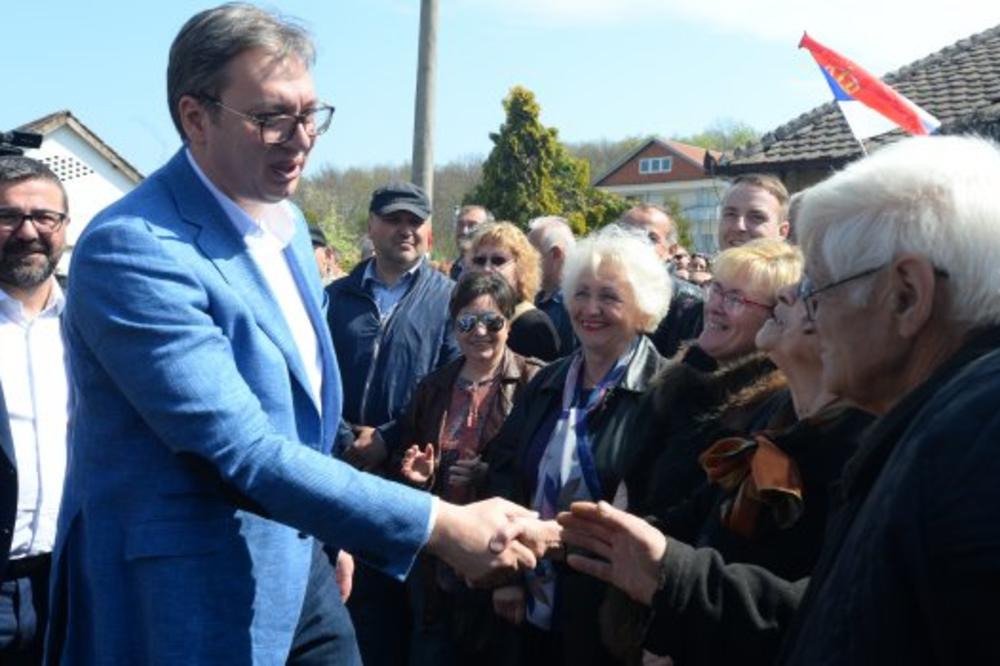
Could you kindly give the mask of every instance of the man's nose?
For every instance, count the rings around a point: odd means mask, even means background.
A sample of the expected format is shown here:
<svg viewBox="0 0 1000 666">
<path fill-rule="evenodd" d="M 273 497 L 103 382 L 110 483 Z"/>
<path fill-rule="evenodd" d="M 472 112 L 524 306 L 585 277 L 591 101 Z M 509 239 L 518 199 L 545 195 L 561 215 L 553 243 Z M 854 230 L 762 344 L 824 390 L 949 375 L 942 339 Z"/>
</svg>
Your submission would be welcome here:
<svg viewBox="0 0 1000 666">
<path fill-rule="evenodd" d="M 14 235 L 17 238 L 23 240 L 33 240 L 39 238 L 38 230 L 35 225 L 35 220 L 33 217 L 29 217 L 22 220 L 21 224 L 18 228 Z"/>
</svg>

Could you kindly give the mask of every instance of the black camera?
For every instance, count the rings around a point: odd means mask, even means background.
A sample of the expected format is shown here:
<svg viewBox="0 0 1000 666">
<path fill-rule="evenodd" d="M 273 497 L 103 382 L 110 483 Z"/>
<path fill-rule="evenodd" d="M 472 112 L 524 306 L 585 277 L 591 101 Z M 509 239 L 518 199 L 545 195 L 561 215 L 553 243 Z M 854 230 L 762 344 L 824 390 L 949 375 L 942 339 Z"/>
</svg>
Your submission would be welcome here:
<svg viewBox="0 0 1000 666">
<path fill-rule="evenodd" d="M 13 155 L 23 155 L 25 149 L 37 148 L 41 146 L 43 138 L 41 134 L 29 132 L 13 131 L 8 132 L 0 132 L 0 156 Z"/>
</svg>

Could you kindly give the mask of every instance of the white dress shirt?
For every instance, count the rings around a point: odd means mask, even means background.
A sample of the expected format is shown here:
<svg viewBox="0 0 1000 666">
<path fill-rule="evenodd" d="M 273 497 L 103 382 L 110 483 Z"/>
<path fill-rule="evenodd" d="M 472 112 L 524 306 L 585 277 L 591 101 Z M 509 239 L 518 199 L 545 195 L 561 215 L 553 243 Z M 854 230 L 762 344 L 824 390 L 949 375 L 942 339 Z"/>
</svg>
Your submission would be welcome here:
<svg viewBox="0 0 1000 666">
<path fill-rule="evenodd" d="M 33 320 L 27 317 L 22 303 L 0 290 L 0 375 L 7 406 L 18 475 L 18 501 L 10 556 L 14 559 L 51 552 L 53 547 L 66 467 L 67 435 L 69 392 L 60 322 L 64 299 L 61 289 L 53 280 L 52 292 L 43 310 Z"/>
<path fill-rule="evenodd" d="M 321 387 L 322 383 L 322 366 L 321 349 L 304 305 L 305 295 L 300 294 L 282 251 L 292 239 L 294 232 L 294 215 L 286 202 L 270 205 L 260 221 L 255 220 L 213 184 L 198 166 L 190 152 L 186 150 L 186 155 L 194 171 L 219 203 L 237 230 L 243 237 L 252 258 L 263 274 L 273 296 L 278 304 L 291 331 L 311 384 L 315 402 L 322 415 Z M 430 539 L 439 511 L 439 499 L 433 496 L 426 539 Z"/>
<path fill-rule="evenodd" d="M 284 248 L 290 243 L 295 231 L 294 213 L 286 202 L 269 205 L 261 220 L 255 220 L 213 184 L 201 170 L 190 153 L 186 151 L 187 157 L 193 169 L 221 206 L 229 219 L 243 238 L 251 257 L 263 275 L 274 300 L 280 308 L 304 366 L 310 385 L 311 394 L 318 409 L 322 415 L 321 391 L 323 375 L 322 354 L 317 336 L 304 304 L 305 295 L 300 293 L 283 252 Z M 312 270 L 307 266 L 303 270 Z"/>
</svg>

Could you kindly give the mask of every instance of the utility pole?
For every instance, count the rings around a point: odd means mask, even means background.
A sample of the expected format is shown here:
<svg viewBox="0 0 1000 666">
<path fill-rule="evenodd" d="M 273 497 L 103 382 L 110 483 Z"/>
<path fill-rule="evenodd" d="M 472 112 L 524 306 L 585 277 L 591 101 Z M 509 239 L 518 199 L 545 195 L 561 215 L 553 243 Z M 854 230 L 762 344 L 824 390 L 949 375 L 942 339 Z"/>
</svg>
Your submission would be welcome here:
<svg viewBox="0 0 1000 666">
<path fill-rule="evenodd" d="M 436 69 L 436 43 L 438 16 L 438 0 L 421 0 L 421 9 L 414 128 L 412 163 L 412 181 L 427 191 L 433 197 L 433 174 L 434 170 L 433 151 L 433 129 Z"/>
</svg>

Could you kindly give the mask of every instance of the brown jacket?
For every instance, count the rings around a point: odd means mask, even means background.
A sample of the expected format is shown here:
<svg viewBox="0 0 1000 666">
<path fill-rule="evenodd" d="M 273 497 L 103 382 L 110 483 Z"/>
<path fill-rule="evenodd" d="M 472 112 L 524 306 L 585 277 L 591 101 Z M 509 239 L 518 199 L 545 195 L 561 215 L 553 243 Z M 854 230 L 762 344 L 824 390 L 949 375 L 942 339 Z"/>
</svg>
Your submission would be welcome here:
<svg viewBox="0 0 1000 666">
<path fill-rule="evenodd" d="M 424 377 L 418 385 L 400 422 L 401 447 L 391 467 L 398 475 L 402 456 L 410 445 L 415 444 L 422 447 L 429 443 L 434 445 L 436 454 L 440 463 L 440 447 L 438 441 L 448 407 L 451 402 L 453 388 L 465 361 L 463 356 L 455 360 Z M 485 444 L 492 440 L 513 408 L 513 404 L 524 388 L 544 364 L 537 359 L 523 357 L 505 348 L 499 369 L 501 386 L 495 398 L 485 406 L 485 421 L 482 432 L 480 454 L 485 453 Z M 435 478 L 435 485 L 431 490 L 436 492 L 439 479 Z"/>
</svg>

